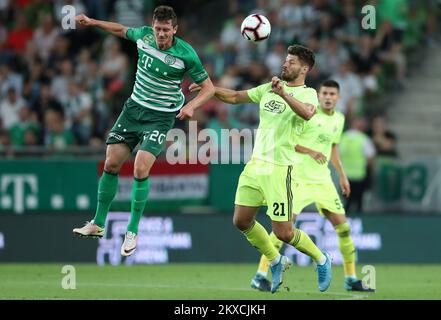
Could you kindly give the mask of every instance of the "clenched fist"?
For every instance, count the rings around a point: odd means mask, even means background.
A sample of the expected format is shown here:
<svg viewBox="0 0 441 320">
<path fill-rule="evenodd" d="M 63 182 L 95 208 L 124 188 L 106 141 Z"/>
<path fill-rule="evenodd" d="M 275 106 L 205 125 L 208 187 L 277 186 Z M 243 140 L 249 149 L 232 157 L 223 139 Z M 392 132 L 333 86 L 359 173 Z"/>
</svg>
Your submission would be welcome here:
<svg viewBox="0 0 441 320">
<path fill-rule="evenodd" d="M 93 19 L 92 19 L 88 17 L 84 14 L 81 14 L 75 17 L 76 24 L 77 23 L 81 24 L 79 25 L 88 26 L 93 26 Z"/>
</svg>

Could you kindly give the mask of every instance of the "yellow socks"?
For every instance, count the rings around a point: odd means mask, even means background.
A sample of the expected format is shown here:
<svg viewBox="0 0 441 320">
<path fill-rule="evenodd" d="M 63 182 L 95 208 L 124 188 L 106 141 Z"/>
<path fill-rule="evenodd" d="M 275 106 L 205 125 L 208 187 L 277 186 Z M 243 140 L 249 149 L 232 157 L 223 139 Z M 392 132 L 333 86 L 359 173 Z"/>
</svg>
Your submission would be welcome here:
<svg viewBox="0 0 441 320">
<path fill-rule="evenodd" d="M 294 228 L 294 235 L 293 239 L 289 243 L 301 252 L 311 257 L 317 264 L 322 264 L 326 262 L 326 258 L 318 247 L 314 243 L 311 239 L 306 233 L 299 229 Z"/>
<path fill-rule="evenodd" d="M 268 259 L 267 259 L 265 255 L 262 255 L 259 263 L 258 272 L 256 272 L 266 277 L 269 267 L 270 263 Z M 283 244 L 283 242 L 277 238 L 273 232 L 271 232 L 271 234 L 269 236 L 273 244 L 277 251 L 281 251 L 280 250 Z"/>
<path fill-rule="evenodd" d="M 274 246 L 265 228 L 259 223 L 255 221 L 254 225 L 249 229 L 243 232 L 247 239 L 261 254 L 266 256 L 269 261 L 273 260 L 279 256 L 279 252 Z"/>
<path fill-rule="evenodd" d="M 343 265 L 344 269 L 344 273 L 346 277 L 356 277 L 355 264 L 355 249 L 353 241 L 351 237 L 349 224 L 347 222 L 342 224 L 337 225 L 334 227 L 338 236 L 339 246 L 340 251 L 342 255 L 344 264 Z"/>
</svg>

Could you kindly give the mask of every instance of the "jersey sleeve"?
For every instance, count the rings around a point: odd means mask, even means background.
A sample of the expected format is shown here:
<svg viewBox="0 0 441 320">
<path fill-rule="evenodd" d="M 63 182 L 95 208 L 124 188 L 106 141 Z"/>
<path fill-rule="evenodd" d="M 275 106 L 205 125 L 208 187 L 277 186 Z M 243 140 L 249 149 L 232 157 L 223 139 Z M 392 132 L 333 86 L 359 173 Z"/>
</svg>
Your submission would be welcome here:
<svg viewBox="0 0 441 320">
<path fill-rule="evenodd" d="M 318 95 L 317 94 L 316 90 L 310 87 L 307 93 L 304 98 L 301 102 L 311 104 L 317 107 L 319 107 Z"/>
<path fill-rule="evenodd" d="M 132 41 L 135 42 L 140 39 L 141 39 L 146 35 L 148 34 L 151 29 L 151 27 L 147 26 L 142 26 L 144 27 L 134 28 L 128 28 L 127 32 L 126 33 L 127 38 Z"/>
<path fill-rule="evenodd" d="M 190 57 L 189 61 L 188 72 L 190 76 L 195 83 L 200 83 L 205 80 L 209 77 L 208 73 L 205 69 L 200 60 L 197 54 L 193 48 L 190 48 Z"/>
<path fill-rule="evenodd" d="M 268 91 L 271 86 L 271 83 L 265 83 L 267 84 L 263 84 L 257 87 L 252 88 L 247 90 L 247 93 L 250 99 L 255 103 L 260 103 L 260 101 L 263 95 L 266 91 Z"/>
<path fill-rule="evenodd" d="M 339 144 L 341 140 L 341 138 L 343 131 L 344 127 L 345 119 L 343 115 L 341 115 L 337 124 L 337 131 L 335 135 L 334 134 L 333 144 Z"/>
</svg>

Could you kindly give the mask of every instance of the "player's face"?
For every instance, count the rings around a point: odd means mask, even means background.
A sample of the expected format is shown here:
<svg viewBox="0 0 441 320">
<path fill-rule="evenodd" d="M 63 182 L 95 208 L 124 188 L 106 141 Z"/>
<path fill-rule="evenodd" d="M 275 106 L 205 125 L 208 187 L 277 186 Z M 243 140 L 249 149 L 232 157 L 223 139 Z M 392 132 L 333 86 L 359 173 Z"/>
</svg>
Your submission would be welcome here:
<svg viewBox="0 0 441 320">
<path fill-rule="evenodd" d="M 326 87 L 324 86 L 320 88 L 319 93 L 319 99 L 320 105 L 323 109 L 327 110 L 331 110 L 334 109 L 339 99 L 339 92 L 337 88 L 331 87 Z"/>
<path fill-rule="evenodd" d="M 164 50 L 172 46 L 173 40 L 173 36 L 176 34 L 177 30 L 177 26 L 173 27 L 172 22 L 172 20 L 162 21 L 154 20 L 153 25 L 153 29 L 155 36 L 157 45 L 159 49 Z"/>
<path fill-rule="evenodd" d="M 301 64 L 301 63 L 297 56 L 295 55 L 288 54 L 284 63 L 282 66 L 281 79 L 288 82 L 296 80 L 302 73 L 306 73 L 308 68 Z"/>
</svg>

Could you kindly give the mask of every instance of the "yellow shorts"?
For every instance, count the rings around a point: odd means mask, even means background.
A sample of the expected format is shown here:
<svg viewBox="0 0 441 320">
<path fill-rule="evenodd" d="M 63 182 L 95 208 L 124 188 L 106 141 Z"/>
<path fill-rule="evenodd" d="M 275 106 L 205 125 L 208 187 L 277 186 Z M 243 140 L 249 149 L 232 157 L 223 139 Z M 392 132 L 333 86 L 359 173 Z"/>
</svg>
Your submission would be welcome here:
<svg viewBox="0 0 441 320">
<path fill-rule="evenodd" d="M 240 176 L 236 193 L 235 204 L 240 205 L 254 207 L 259 207 L 264 205 L 268 205 L 267 215 L 274 221 L 291 221 L 293 210 L 293 196 L 292 183 L 293 167 L 273 164 L 262 160 L 253 159 L 248 162 Z"/>
<path fill-rule="evenodd" d="M 331 182 L 318 184 L 298 183 L 293 183 L 292 185 L 294 197 L 294 205 L 293 210 L 294 214 L 298 214 L 307 206 L 313 203 L 315 203 L 320 214 L 323 214 L 323 210 L 326 210 L 332 213 L 341 214 L 345 214 L 345 210 L 334 184 Z"/>
</svg>

